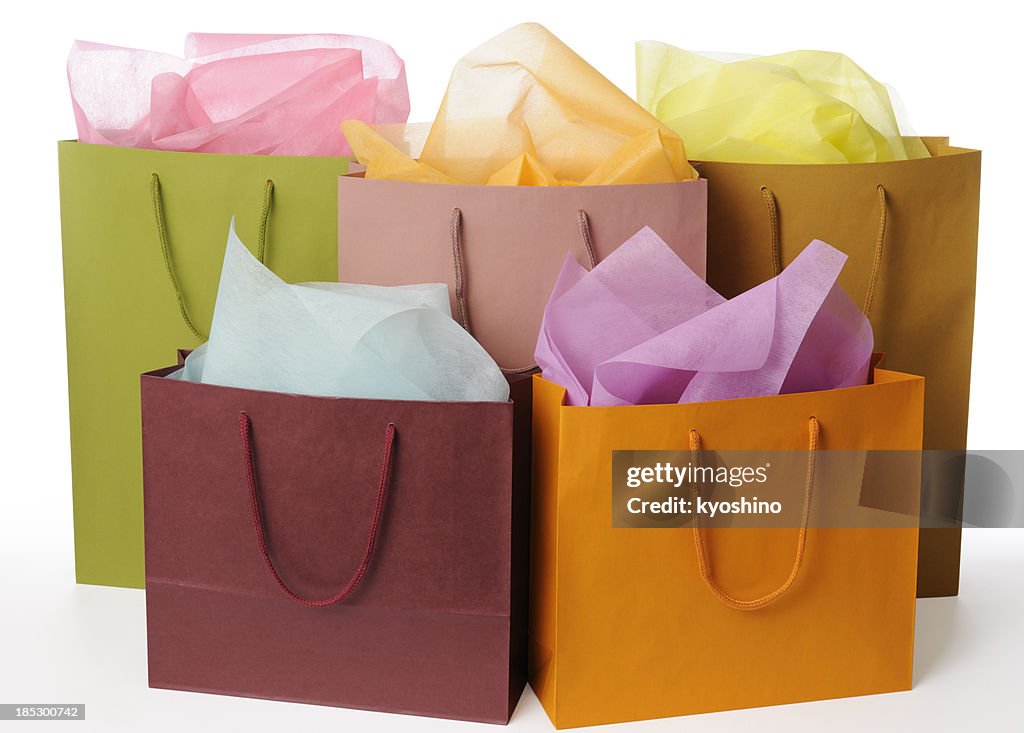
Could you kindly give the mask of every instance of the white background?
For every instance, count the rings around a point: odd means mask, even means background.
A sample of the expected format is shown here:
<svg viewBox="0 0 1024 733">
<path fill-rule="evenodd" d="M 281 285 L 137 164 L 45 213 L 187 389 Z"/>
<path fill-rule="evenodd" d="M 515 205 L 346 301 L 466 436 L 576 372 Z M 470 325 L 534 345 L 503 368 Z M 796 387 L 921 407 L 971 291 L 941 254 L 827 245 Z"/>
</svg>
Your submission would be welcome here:
<svg viewBox="0 0 1024 733">
<path fill-rule="evenodd" d="M 633 41 L 653 38 L 691 49 L 765 54 L 804 48 L 844 51 L 876 77 L 898 89 L 916 133 L 951 136 L 953 144 L 984 149 L 977 306 L 969 443 L 973 449 L 1024 448 L 1021 338 L 1024 195 L 1022 191 L 1020 26 L 1010 3 L 965 3 L 697 1 L 604 3 L 551 0 L 544 2 L 281 2 L 96 2 L 60 6 L 37 2 L 9 3 L 3 13 L 0 138 L 6 146 L 0 159 L 0 319 L 8 354 L 0 365 L 0 703 L 87 703 L 87 722 L 35 724 L 101 730 L 194 730 L 244 726 L 250 730 L 487 730 L 469 724 L 147 689 L 143 593 L 74 585 L 56 140 L 76 135 L 63 67 L 74 38 L 180 53 L 186 32 L 334 32 L 374 36 L 391 44 L 407 62 L 414 121 L 432 119 L 453 65 L 462 54 L 510 25 L 527 20 L 541 21 L 624 90 L 633 93 Z M 825 730 L 1018 730 L 1024 715 L 1021 692 L 1024 631 L 1024 531 L 970 530 L 965 538 L 961 597 L 920 602 L 914 692 L 625 725 L 635 731 Z M 531 692 L 526 693 L 512 722 L 512 731 L 552 729 Z"/>
</svg>

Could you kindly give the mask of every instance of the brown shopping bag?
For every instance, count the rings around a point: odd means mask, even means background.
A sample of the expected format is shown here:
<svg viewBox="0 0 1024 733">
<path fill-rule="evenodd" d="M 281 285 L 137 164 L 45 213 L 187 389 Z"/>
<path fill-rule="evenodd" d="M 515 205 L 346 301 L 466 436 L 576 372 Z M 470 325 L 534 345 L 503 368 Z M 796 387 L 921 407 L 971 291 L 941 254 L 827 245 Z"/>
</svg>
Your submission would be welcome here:
<svg viewBox="0 0 1024 733">
<path fill-rule="evenodd" d="M 705 181 L 640 184 L 577 186 L 496 186 L 426 183 L 372 179 L 352 175 L 339 178 L 339 275 L 341 281 L 389 285 L 429 282 L 448 282 L 453 312 L 506 371 L 523 373 L 534 369 L 534 351 L 544 308 L 567 253 L 571 251 L 580 263 L 591 267 L 642 228 L 649 225 L 695 272 L 705 274 L 707 189 Z"/>
<path fill-rule="evenodd" d="M 637 528 L 612 527 L 612 450 L 690 450 L 694 434 L 705 450 L 766 450 L 815 451 L 920 450 L 924 379 L 875 368 L 873 384 L 845 389 L 703 403 L 606 407 L 566 407 L 564 388 L 534 377 L 533 422 L 533 510 L 531 575 L 530 682 L 556 727 L 564 728 L 903 690 L 912 682 L 918 531 L 912 522 L 903 527 L 708 528 L 695 540 L 693 527 Z M 830 486 L 813 486 L 813 491 L 828 493 Z"/>
<path fill-rule="evenodd" d="M 501 723 L 507 722 L 525 684 L 529 491 L 529 381 L 521 378 L 512 387 L 515 402 L 451 403 L 315 397 L 231 388 L 169 379 L 170 368 L 142 376 L 143 447 L 149 676 L 150 686 Z"/>
<path fill-rule="evenodd" d="M 847 164 L 767 164 L 700 162 L 701 175 L 709 181 L 707 282 L 728 298 L 762 282 L 795 258 L 807 243 L 817 237 L 849 255 L 839 283 L 868 313 L 874 329 L 876 350 L 886 352 L 888 367 L 926 376 L 928 383 L 925 411 L 924 449 L 963 450 L 966 443 L 973 330 L 981 151 L 950 147 L 946 138 L 924 138 L 932 157 L 881 163 Z M 960 529 L 921 529 L 919 596 L 956 595 L 959 581 Z"/>
</svg>

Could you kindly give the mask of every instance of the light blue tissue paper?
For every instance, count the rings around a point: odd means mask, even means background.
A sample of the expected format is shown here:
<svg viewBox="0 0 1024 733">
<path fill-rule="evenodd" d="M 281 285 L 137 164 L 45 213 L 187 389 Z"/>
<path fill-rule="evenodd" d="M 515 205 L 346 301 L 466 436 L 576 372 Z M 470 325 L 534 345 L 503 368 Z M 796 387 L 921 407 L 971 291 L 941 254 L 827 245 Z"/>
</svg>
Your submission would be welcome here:
<svg viewBox="0 0 1024 733">
<path fill-rule="evenodd" d="M 390 287 L 355 284 L 321 283 L 287 284 L 262 265 L 238 239 L 233 222 L 229 233 L 209 342 L 193 351 L 175 377 L 184 380 L 251 389 L 311 395 L 390 399 L 451 401 L 507 401 L 509 394 L 508 382 L 487 352 L 451 316 L 447 284 L 428 284 Z"/>
</svg>

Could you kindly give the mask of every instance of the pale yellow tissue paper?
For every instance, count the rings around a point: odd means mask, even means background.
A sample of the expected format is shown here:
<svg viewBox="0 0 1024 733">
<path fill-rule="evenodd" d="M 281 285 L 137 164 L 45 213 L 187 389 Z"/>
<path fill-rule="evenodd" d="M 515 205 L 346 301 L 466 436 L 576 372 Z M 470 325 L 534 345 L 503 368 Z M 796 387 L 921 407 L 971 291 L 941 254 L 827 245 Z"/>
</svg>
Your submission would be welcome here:
<svg viewBox="0 0 1024 733">
<path fill-rule="evenodd" d="M 843 54 L 817 51 L 801 51 L 724 63 L 662 43 L 646 41 L 636 44 L 637 96 L 639 103 L 685 140 L 693 160 L 776 163 L 882 162 L 929 156 L 919 137 L 902 137 L 887 89 Z"/>
<path fill-rule="evenodd" d="M 342 125 L 346 137 L 360 163 L 367 167 L 366 177 L 428 182 L 503 185 L 586 185 L 672 182 L 697 179 L 697 172 L 688 164 L 682 139 L 540 25 L 522 24 L 507 30 L 463 57 L 454 69 L 442 104 L 417 159 L 390 141 L 408 138 L 392 128 L 385 135 L 354 119 Z"/>
</svg>

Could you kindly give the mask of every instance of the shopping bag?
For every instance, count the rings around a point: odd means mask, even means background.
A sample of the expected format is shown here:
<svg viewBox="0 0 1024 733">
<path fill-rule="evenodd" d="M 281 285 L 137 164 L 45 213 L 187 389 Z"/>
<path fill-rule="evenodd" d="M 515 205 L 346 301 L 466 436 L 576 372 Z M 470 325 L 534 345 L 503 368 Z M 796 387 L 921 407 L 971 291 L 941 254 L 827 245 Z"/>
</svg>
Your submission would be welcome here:
<svg viewBox="0 0 1024 733">
<path fill-rule="evenodd" d="M 981 151 L 950 147 L 946 138 L 924 138 L 932 157 L 889 162 L 857 164 L 761 164 L 704 161 L 698 166 L 709 183 L 707 282 L 729 298 L 769 278 L 792 260 L 814 238 L 825 240 L 850 256 L 839 282 L 871 318 L 877 350 L 886 352 L 888 367 L 926 376 L 928 383 L 925 413 L 924 448 L 932 450 L 963 450 L 966 445 L 975 298 Z M 956 595 L 959 582 L 960 531 L 956 528 L 921 528 L 919 593 L 922 597 Z"/>
<path fill-rule="evenodd" d="M 175 367 L 142 375 L 148 654 L 150 686 L 500 723 L 507 722 L 525 684 L 529 498 L 529 379 L 518 379 L 509 402 L 437 402 L 321 397 L 242 389 L 165 378 Z"/>
<path fill-rule="evenodd" d="M 199 344 L 208 333 L 228 228 L 234 215 L 239 232 L 273 271 L 289 281 L 337 279 L 337 176 L 347 170 L 346 158 L 223 155 L 144 150 L 64 141 L 58 144 L 66 316 L 77 581 L 84 583 L 141 587 L 144 580 L 138 373 L 160 367 L 176 346 Z M 287 235 L 287 246 L 275 247 L 275 238 Z"/>
<path fill-rule="evenodd" d="M 817 451 L 920 450 L 924 379 L 875 368 L 872 384 L 842 389 L 700 403 L 604 407 L 566 406 L 565 388 L 534 376 L 533 423 L 533 518 L 531 544 L 530 682 L 555 726 L 565 728 L 903 690 L 911 687 L 918 532 L 913 522 L 883 527 L 829 526 L 704 528 L 702 549 L 691 527 L 615 528 L 612 515 L 612 450 L 692 450 L 694 434 L 704 450 L 806 451 L 809 462 Z M 814 492 L 830 492 L 809 478 Z"/>
<path fill-rule="evenodd" d="M 696 273 L 705 274 L 705 255 L 707 190 L 705 181 L 619 185 L 569 186 L 495 186 L 425 183 L 364 178 L 356 174 L 339 178 L 339 273 L 341 281 L 391 285 L 427 282 L 448 282 L 453 312 L 504 369 L 514 374 L 534 370 L 533 354 L 545 305 L 568 251 L 584 266 L 592 267 L 644 226 L 650 226 Z"/>
</svg>

